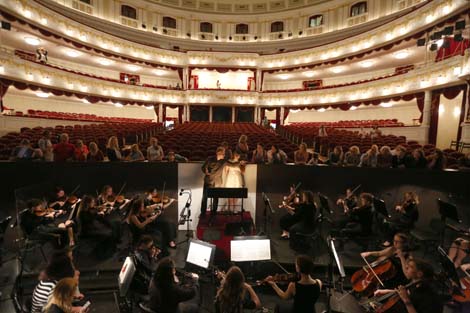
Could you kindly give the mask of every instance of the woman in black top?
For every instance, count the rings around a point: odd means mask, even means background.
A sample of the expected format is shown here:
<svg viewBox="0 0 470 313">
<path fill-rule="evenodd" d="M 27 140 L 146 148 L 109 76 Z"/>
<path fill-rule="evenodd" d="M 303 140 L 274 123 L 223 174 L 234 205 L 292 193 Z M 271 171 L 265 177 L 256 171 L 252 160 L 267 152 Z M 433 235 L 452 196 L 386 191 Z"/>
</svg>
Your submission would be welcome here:
<svg viewBox="0 0 470 313">
<path fill-rule="evenodd" d="M 348 221 L 344 227 L 340 232 L 342 236 L 349 236 L 360 235 L 367 236 L 371 234 L 372 230 L 372 224 L 373 220 L 372 209 L 373 195 L 369 193 L 361 193 L 359 197 L 359 202 L 358 206 L 351 209 L 348 208 L 345 213 L 346 213 L 348 217 Z"/>
<path fill-rule="evenodd" d="M 150 308 L 155 311 L 161 313 L 173 313 L 180 312 L 187 313 L 198 312 L 198 303 L 199 297 L 197 296 L 199 287 L 197 282 L 197 278 L 193 278 L 193 282 L 191 286 L 180 285 L 177 277 L 176 276 L 176 270 L 174 262 L 169 258 L 164 258 L 159 262 L 155 273 L 151 281 L 149 289 L 150 302 L 149 303 Z"/>
<path fill-rule="evenodd" d="M 311 278 L 311 274 L 313 270 L 313 261 L 309 256 L 299 255 L 296 260 L 295 267 L 296 265 L 296 271 L 300 277 L 298 281 L 289 283 L 287 290 L 284 291 L 278 287 L 272 276 L 268 276 L 265 280 L 270 284 L 281 299 L 286 300 L 292 298 L 294 299 L 293 303 L 289 303 L 285 302 L 277 306 L 276 307 L 275 312 L 284 313 L 309 313 L 316 312 L 315 305 L 320 295 L 322 284 L 320 280 Z"/>
<path fill-rule="evenodd" d="M 290 242 L 289 243 L 291 248 L 295 250 L 303 250 L 305 245 L 300 234 L 311 233 L 315 231 L 316 226 L 316 222 L 315 220 L 317 212 L 316 207 L 314 201 L 314 196 L 313 191 L 301 191 L 301 201 L 295 213 L 298 217 L 298 221 L 289 229 Z"/>
<path fill-rule="evenodd" d="M 424 151 L 421 149 L 416 149 L 412 152 L 413 160 L 413 168 L 426 168 L 427 166 L 427 160 L 425 156 Z"/>
<path fill-rule="evenodd" d="M 149 214 L 149 211 L 145 207 L 144 201 L 141 199 L 136 199 L 132 204 L 131 211 L 128 220 L 130 228 L 133 238 L 133 242 L 137 242 L 141 236 L 145 234 L 149 235 L 153 237 L 155 243 L 156 243 L 163 248 L 163 255 L 167 255 L 168 251 L 166 248 L 166 245 L 162 245 L 162 235 L 158 228 L 154 223 L 154 222 L 160 214 Z"/>
<path fill-rule="evenodd" d="M 385 223 L 385 234 L 388 240 L 392 238 L 395 233 L 400 232 L 408 232 L 413 229 L 415 224 L 419 218 L 419 214 L 418 207 L 419 201 L 418 197 L 415 192 L 410 191 L 404 193 L 403 202 L 396 205 L 395 209 L 398 215 L 394 217 L 388 222 L 390 223 Z M 391 242 L 388 241 L 384 242 L 384 246 L 389 246 Z"/>
<path fill-rule="evenodd" d="M 221 285 L 217 293 L 215 304 L 216 313 L 242 313 L 244 309 L 258 309 L 261 305 L 259 298 L 251 286 L 246 283 L 244 275 L 238 266 L 232 266 L 225 275 L 220 272 L 220 278 L 222 278 Z"/>
<path fill-rule="evenodd" d="M 77 283 L 76 279 L 72 278 L 64 278 L 58 282 L 54 289 L 53 293 L 44 309 L 44 313 L 71 313 L 74 311 L 77 312 L 88 312 L 88 308 L 84 309 L 81 307 L 74 307 L 74 309 L 72 312 L 72 303 L 75 292 L 77 287 Z"/>
<path fill-rule="evenodd" d="M 285 208 L 288 212 L 280 218 L 280 226 L 282 231 L 281 236 L 282 239 L 288 239 L 290 235 L 289 232 L 290 228 L 295 224 L 299 222 L 301 217 L 298 213 L 297 209 L 300 204 L 300 200 L 298 195 L 296 194 L 292 202 L 288 203 L 285 202 L 286 198 L 284 196 L 284 200 L 280 206 L 279 204 L 279 208 Z M 295 185 L 290 186 L 289 194 L 295 193 Z"/>
</svg>

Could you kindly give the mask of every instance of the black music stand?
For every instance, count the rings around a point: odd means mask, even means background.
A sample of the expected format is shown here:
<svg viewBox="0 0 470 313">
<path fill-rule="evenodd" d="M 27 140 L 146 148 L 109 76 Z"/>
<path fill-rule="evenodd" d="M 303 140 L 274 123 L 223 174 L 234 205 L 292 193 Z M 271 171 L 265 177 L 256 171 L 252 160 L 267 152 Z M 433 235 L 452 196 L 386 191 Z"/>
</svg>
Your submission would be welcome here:
<svg viewBox="0 0 470 313">
<path fill-rule="evenodd" d="M 374 197 L 373 202 L 374 208 L 376 212 L 384 216 L 384 218 L 389 218 L 391 217 L 386 207 L 385 201 L 379 198 Z"/>
<path fill-rule="evenodd" d="M 439 198 L 437 200 L 439 208 L 439 213 L 441 216 L 441 220 L 445 222 L 446 219 L 451 219 L 459 223 L 461 222 L 457 209 L 457 207 L 453 204 L 444 201 Z"/>
<path fill-rule="evenodd" d="M 213 205 L 213 198 L 236 198 L 241 199 L 241 213 L 243 214 L 244 210 L 243 201 L 244 198 L 245 200 L 248 196 L 248 189 L 246 188 L 222 188 L 218 187 L 216 188 L 208 188 L 207 191 L 207 197 L 212 199 L 211 200 L 211 208 L 214 212 Z M 215 211 L 217 211 L 217 208 L 215 208 Z"/>
</svg>

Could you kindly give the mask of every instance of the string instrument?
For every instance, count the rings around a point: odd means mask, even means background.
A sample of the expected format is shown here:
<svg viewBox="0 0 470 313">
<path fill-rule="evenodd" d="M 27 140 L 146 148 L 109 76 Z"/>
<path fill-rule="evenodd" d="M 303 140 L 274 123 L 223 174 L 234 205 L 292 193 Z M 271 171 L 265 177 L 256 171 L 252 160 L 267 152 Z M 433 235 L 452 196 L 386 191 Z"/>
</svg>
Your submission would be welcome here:
<svg viewBox="0 0 470 313">
<path fill-rule="evenodd" d="M 68 196 L 65 202 L 70 203 L 68 204 L 72 205 L 77 203 L 79 199 L 75 194 L 79 189 L 80 187 L 80 185 L 77 185 L 72 191 L 70 194 L 70 196 Z"/>
<path fill-rule="evenodd" d="M 302 183 L 300 181 L 297 185 L 296 184 L 290 194 L 286 197 L 285 196 L 284 202 L 286 202 L 288 204 L 292 203 L 298 195 L 298 191 Z"/>
<path fill-rule="evenodd" d="M 470 302 L 470 273 L 469 275 L 466 271 L 462 271 L 465 273 L 466 277 L 461 278 L 460 281 L 459 292 L 453 292 L 452 295 L 453 300 L 454 300 L 460 303 L 469 302 Z"/>
<path fill-rule="evenodd" d="M 406 308 L 399 295 L 397 291 L 393 291 L 382 296 L 374 297 L 367 300 L 362 305 L 368 312 L 383 313 L 400 313 L 407 312 Z M 405 287 L 407 290 L 417 285 L 420 281 L 412 282 L 406 285 Z"/>
<path fill-rule="evenodd" d="M 54 213 L 54 217 L 55 217 L 56 211 L 54 208 L 48 208 L 40 207 L 42 208 L 35 209 L 33 212 L 36 216 L 41 217 Z"/>
<path fill-rule="evenodd" d="M 374 292 L 380 284 L 383 286 L 382 282 L 393 278 L 397 274 L 397 270 L 390 258 L 386 258 L 382 260 L 371 263 L 370 264 L 363 258 L 367 265 L 362 267 L 362 268 L 354 273 L 351 278 L 351 283 L 354 291 L 364 296 L 368 297 L 372 296 Z"/>
<path fill-rule="evenodd" d="M 102 211 L 112 211 L 116 204 L 121 205 L 125 203 L 126 202 L 126 198 L 122 195 L 122 193 L 128 182 L 124 182 L 120 189 L 118 194 L 116 195 L 113 194 L 106 197 L 106 202 L 99 206 L 98 208 Z"/>
<path fill-rule="evenodd" d="M 164 195 L 165 191 L 166 184 L 166 180 L 163 185 L 162 193 L 161 197 L 158 193 L 158 191 L 154 197 L 152 197 L 152 202 L 153 200 L 154 204 L 165 204 L 169 203 L 170 199 L 169 197 Z"/>
<path fill-rule="evenodd" d="M 271 281 L 275 282 L 279 284 L 289 284 L 287 283 L 298 281 L 299 277 L 297 273 L 286 273 L 284 274 L 277 274 L 273 275 Z M 256 281 L 255 286 L 259 286 L 268 283 L 268 278 L 264 278 L 266 279 Z"/>
<path fill-rule="evenodd" d="M 349 199 L 350 201 L 352 197 L 355 197 L 355 193 L 363 186 L 360 184 L 359 184 L 348 194 L 343 198 L 338 199 L 337 204 L 342 204 L 344 209 L 344 212 L 347 213 L 351 210 L 353 210 L 356 208 L 350 209 L 346 203 Z"/>
</svg>

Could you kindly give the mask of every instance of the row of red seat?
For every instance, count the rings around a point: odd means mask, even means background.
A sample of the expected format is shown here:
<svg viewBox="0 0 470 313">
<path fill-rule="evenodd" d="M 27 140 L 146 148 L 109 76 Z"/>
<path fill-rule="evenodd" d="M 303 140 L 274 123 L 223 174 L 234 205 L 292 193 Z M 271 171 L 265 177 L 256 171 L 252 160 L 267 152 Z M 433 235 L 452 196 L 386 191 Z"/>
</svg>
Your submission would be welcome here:
<svg viewBox="0 0 470 313">
<path fill-rule="evenodd" d="M 372 127 L 376 126 L 381 127 L 399 127 L 404 126 L 404 123 L 400 122 L 396 119 L 377 119 L 373 120 L 342 120 L 335 122 L 298 122 L 287 125 L 292 128 L 305 128 L 320 127 L 322 126 L 330 128 L 330 127 L 341 128 L 349 128 Z"/>
</svg>

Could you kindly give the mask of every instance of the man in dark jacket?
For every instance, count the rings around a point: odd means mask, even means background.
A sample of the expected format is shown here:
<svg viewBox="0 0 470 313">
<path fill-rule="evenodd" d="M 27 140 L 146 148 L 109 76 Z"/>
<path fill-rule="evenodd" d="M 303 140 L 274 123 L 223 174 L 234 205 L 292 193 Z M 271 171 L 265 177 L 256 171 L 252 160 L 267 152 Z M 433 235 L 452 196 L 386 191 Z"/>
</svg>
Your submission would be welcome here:
<svg viewBox="0 0 470 313">
<path fill-rule="evenodd" d="M 226 161 L 225 158 L 225 149 L 222 147 L 218 147 L 216 151 L 216 155 L 208 157 L 201 169 L 204 174 L 205 174 L 204 181 L 202 200 L 201 207 L 201 216 L 205 216 L 207 208 L 207 188 L 213 188 L 222 187 L 222 179 L 223 169 Z M 218 198 L 213 198 L 213 204 L 211 210 L 212 215 L 215 215 L 217 210 L 218 204 Z"/>
</svg>

